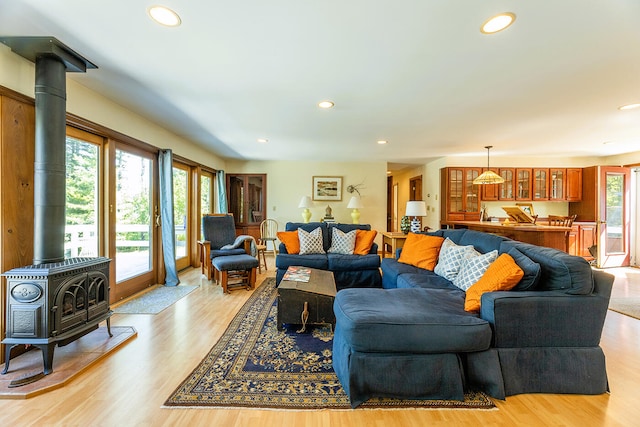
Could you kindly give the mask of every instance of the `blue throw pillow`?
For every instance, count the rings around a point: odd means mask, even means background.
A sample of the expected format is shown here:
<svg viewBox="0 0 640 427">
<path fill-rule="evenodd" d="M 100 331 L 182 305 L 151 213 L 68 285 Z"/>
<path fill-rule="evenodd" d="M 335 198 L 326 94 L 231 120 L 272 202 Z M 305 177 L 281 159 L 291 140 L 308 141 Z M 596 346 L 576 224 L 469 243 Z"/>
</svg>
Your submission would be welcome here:
<svg viewBox="0 0 640 427">
<path fill-rule="evenodd" d="M 524 272 L 524 275 L 520 282 L 511 291 L 519 291 L 532 290 L 536 285 L 541 274 L 541 269 L 540 265 L 532 260 L 521 252 L 516 247 L 511 246 L 505 253 L 509 254 Z"/>
</svg>

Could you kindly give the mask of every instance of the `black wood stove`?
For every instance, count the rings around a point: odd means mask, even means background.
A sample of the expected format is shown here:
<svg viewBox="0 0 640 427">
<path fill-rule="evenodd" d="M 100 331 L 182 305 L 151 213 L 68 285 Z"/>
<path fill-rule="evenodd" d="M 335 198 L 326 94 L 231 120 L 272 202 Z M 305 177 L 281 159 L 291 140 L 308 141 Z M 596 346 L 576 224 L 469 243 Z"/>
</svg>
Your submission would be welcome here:
<svg viewBox="0 0 640 427">
<path fill-rule="evenodd" d="M 61 262 L 27 266 L 11 270 L 3 274 L 7 279 L 7 317 L 6 338 L 2 341 L 7 347 L 4 374 L 8 372 L 11 350 L 14 346 L 23 344 L 36 346 L 42 350 L 45 375 L 52 372 L 53 355 L 56 345 L 63 346 L 98 328 L 99 323 L 106 320 L 108 333 L 111 337 L 110 318 L 112 312 L 109 306 L 109 258 L 97 258 L 73 258 Z"/>
<path fill-rule="evenodd" d="M 7 292 L 6 338 L 1 342 L 7 346 L 4 374 L 8 371 L 11 351 L 16 345 L 33 345 L 43 350 L 44 374 L 51 373 L 55 345 L 62 346 L 98 328 L 99 323 L 106 320 L 108 332 L 111 336 L 109 319 L 112 313 L 109 307 L 109 259 L 105 257 L 64 259 L 64 240 L 66 189 L 66 72 L 83 72 L 96 66 L 53 37 L 1 37 L 0 41 L 10 47 L 14 52 L 35 63 L 35 153 L 34 176 L 34 253 L 33 264 L 5 272 Z"/>
</svg>

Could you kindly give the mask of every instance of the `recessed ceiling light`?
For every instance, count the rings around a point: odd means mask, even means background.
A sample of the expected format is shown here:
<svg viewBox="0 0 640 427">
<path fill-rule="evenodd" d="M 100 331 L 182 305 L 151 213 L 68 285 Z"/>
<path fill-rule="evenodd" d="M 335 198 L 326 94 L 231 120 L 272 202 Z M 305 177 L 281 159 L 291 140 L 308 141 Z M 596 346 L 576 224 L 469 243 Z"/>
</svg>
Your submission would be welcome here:
<svg viewBox="0 0 640 427">
<path fill-rule="evenodd" d="M 163 25 L 173 27 L 181 25 L 181 20 L 177 13 L 170 9 L 163 6 L 153 6 L 148 9 L 149 14 L 153 20 Z"/>
<path fill-rule="evenodd" d="M 497 15 L 491 18 L 484 23 L 481 27 L 481 32 L 485 34 L 492 34 L 503 30 L 510 26 L 514 22 L 516 18 L 515 14 L 510 12 L 506 12 Z"/>
<path fill-rule="evenodd" d="M 381 145 L 387 144 L 389 142 L 386 140 L 378 140 L 377 143 Z"/>
<path fill-rule="evenodd" d="M 259 143 L 268 143 L 268 139 L 264 138 L 258 138 L 257 141 Z"/>
<path fill-rule="evenodd" d="M 629 110 L 633 109 L 640 108 L 640 103 L 636 103 L 634 104 L 630 104 L 622 106 L 619 107 L 619 110 Z"/>
<path fill-rule="evenodd" d="M 318 107 L 325 109 L 332 108 L 335 104 L 331 101 L 326 100 L 318 103 Z"/>
</svg>

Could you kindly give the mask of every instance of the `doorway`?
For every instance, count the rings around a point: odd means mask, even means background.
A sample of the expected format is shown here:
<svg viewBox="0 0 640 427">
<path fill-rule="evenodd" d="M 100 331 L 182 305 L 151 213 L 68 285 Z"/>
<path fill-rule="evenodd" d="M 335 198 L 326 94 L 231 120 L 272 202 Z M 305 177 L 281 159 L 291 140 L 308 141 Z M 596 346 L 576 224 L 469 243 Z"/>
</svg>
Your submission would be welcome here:
<svg viewBox="0 0 640 427">
<path fill-rule="evenodd" d="M 423 201 L 422 192 L 422 175 L 420 175 L 409 179 L 409 201 Z M 422 223 L 422 217 L 416 217 L 420 223 L 420 230 L 424 229 L 423 228 Z"/>
<path fill-rule="evenodd" d="M 599 235 L 597 253 L 598 266 L 602 268 L 630 266 L 630 203 L 631 199 L 630 188 L 630 169 L 623 167 L 612 167 L 604 166 L 600 168 L 599 185 L 599 199 L 598 218 L 597 222 Z"/>
</svg>

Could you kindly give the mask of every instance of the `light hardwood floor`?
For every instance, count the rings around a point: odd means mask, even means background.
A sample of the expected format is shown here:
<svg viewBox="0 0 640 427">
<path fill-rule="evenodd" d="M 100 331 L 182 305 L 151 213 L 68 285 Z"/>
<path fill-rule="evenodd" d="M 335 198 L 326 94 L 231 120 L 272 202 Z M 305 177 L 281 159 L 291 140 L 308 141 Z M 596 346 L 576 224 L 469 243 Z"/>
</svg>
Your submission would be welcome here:
<svg viewBox="0 0 640 427">
<path fill-rule="evenodd" d="M 602 338 L 602 346 L 606 355 L 611 393 L 593 396 L 571 395 L 522 395 L 509 397 L 504 401 L 496 401 L 498 410 L 490 411 L 468 410 L 398 410 L 290 411 L 223 409 L 162 409 L 162 405 L 168 396 L 191 371 L 219 338 L 232 318 L 251 293 L 240 289 L 226 295 L 194 269 L 180 275 L 183 284 L 200 284 L 201 287 L 158 315 L 113 315 L 112 324 L 134 326 L 138 331 L 138 336 L 109 357 L 95 365 L 66 387 L 27 400 L 0 400 L 0 426 L 55 425 L 82 426 L 260 426 L 296 427 L 331 426 L 408 426 L 471 425 L 494 426 L 530 425 L 561 426 L 637 426 L 640 419 L 640 321 L 609 310 Z M 640 295 L 640 270 L 634 269 L 608 270 L 617 274 L 614 295 Z M 258 276 L 258 284 L 266 277 L 274 275 L 272 257 L 268 259 L 269 271 Z"/>
</svg>

